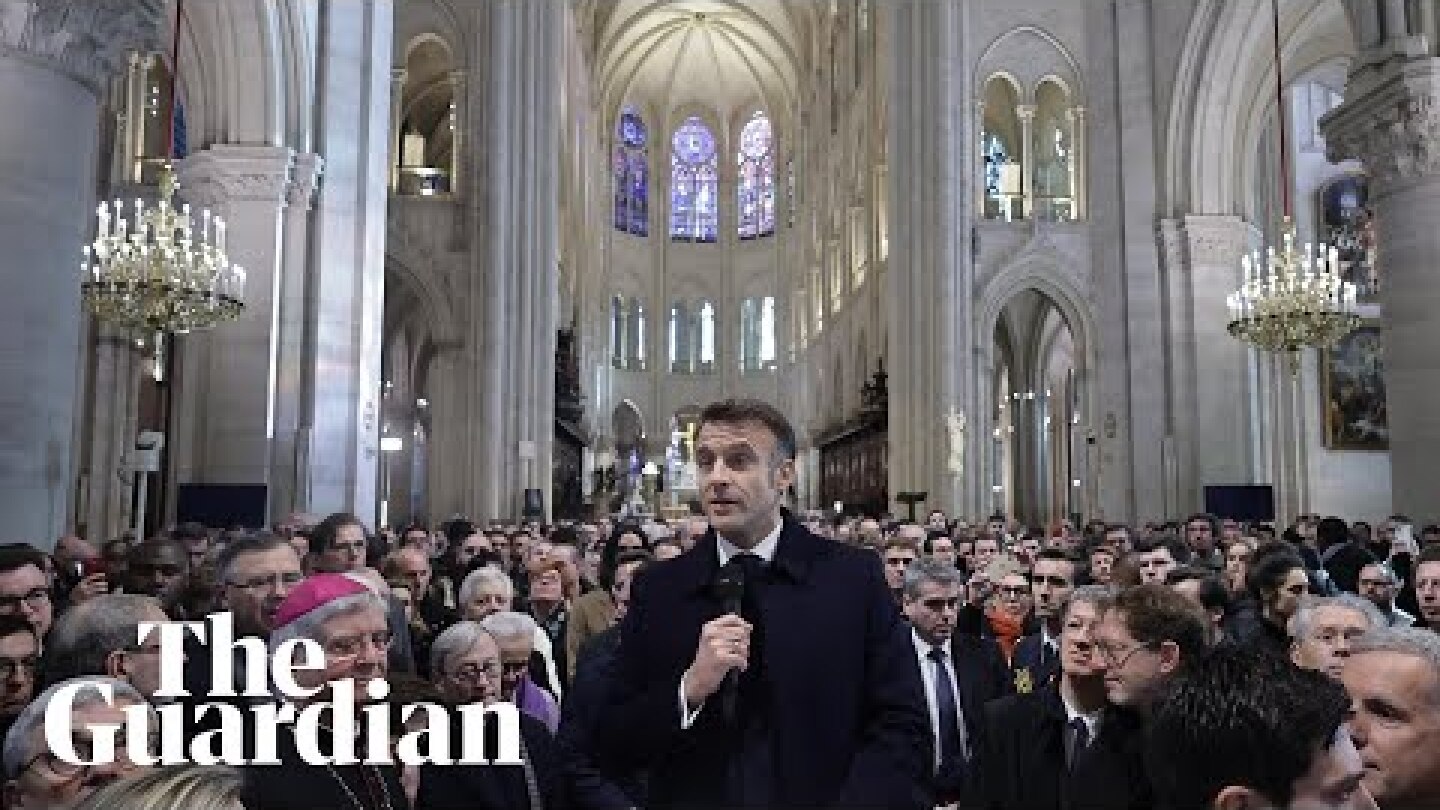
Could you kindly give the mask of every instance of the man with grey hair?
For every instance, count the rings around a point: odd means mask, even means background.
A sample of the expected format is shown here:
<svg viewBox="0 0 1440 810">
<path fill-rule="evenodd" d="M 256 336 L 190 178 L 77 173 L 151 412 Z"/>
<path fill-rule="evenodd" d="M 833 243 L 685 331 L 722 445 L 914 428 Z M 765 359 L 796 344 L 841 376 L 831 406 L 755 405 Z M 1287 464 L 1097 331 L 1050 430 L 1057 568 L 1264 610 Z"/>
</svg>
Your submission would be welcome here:
<svg viewBox="0 0 1440 810">
<path fill-rule="evenodd" d="M 959 800 L 967 781 L 985 703 L 1008 693 L 1009 674 L 1002 653 L 994 640 L 955 632 L 964 579 L 958 569 L 932 558 L 919 558 L 905 569 L 902 591 L 902 609 L 911 626 L 911 638 L 924 687 L 932 735 L 937 803 L 946 804 Z"/>
<path fill-rule="evenodd" d="M 117 745 L 115 761 L 103 764 L 77 765 L 63 761 L 50 750 L 45 735 L 45 721 L 47 710 L 55 696 L 62 688 L 81 682 L 92 685 L 75 691 L 66 725 L 73 737 L 72 742 L 82 754 L 89 749 L 91 730 L 99 725 L 115 728 L 117 744 L 127 737 L 125 707 L 147 704 L 145 698 L 127 683 L 103 676 L 86 676 L 53 684 L 22 711 L 5 736 L 3 748 L 4 784 L 4 806 L 10 810 L 22 808 L 70 808 L 81 802 L 88 795 L 106 784 L 148 769 L 135 764 L 121 745 Z M 112 691 L 108 700 L 101 690 L 102 685 Z M 152 715 L 148 721 L 152 729 L 156 720 Z"/>
<path fill-rule="evenodd" d="M 1385 562 L 1374 562 L 1364 566 L 1360 571 L 1357 583 L 1359 595 L 1371 601 L 1386 618 L 1388 627 L 1407 627 L 1415 625 L 1416 617 L 1396 605 L 1395 600 L 1403 583 L 1391 565 Z"/>
<path fill-rule="evenodd" d="M 1303 668 L 1322 671 L 1334 679 L 1340 679 L 1345 661 L 1354 642 L 1368 631 L 1388 625 L 1372 603 L 1352 594 L 1342 594 L 1337 596 L 1320 598 L 1304 598 L 1290 622 L 1291 649 L 1290 654 L 1293 663 Z"/>
<path fill-rule="evenodd" d="M 1365 766 L 1364 784 L 1381 810 L 1430 810 L 1440 806 L 1440 635 L 1416 628 L 1380 628 L 1364 634 L 1353 646 L 1343 668 L 1342 680 L 1352 700 L 1351 736 Z"/>
<path fill-rule="evenodd" d="M 482 628 L 491 635 L 499 646 L 502 670 L 499 699 L 515 704 L 520 710 L 541 720 L 553 734 L 557 729 L 559 721 L 558 701 L 548 692 L 534 683 L 530 674 L 538 626 L 529 615 L 512 611 L 502 611 L 488 616 L 480 623 Z"/>
<path fill-rule="evenodd" d="M 117 593 L 100 595 L 72 607 L 57 619 L 47 640 L 41 660 L 41 670 L 46 684 L 83 676 L 104 675 L 129 684 L 150 702 L 169 702 L 154 696 L 160 685 L 161 663 L 159 630 L 152 631 L 144 642 L 139 641 L 138 631 L 141 623 L 163 623 L 170 620 L 155 597 Z"/>
</svg>

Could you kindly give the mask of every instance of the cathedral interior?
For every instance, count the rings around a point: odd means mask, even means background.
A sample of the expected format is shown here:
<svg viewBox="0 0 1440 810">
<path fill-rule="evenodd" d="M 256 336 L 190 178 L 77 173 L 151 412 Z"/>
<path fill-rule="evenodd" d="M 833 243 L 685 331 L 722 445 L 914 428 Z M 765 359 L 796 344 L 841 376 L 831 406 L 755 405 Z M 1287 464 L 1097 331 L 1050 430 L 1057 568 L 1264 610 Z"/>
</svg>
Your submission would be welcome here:
<svg viewBox="0 0 1440 810">
<path fill-rule="evenodd" d="M 1440 40 L 1434 4 L 1383 0 L 375 0 L 60 0 L 0 3 L 0 222 L 9 292 L 0 297 L 0 346 L 11 383 L 0 390 L 0 497 L 14 539 L 44 544 L 71 530 L 99 540 L 188 521 L 263 526 L 295 513 L 352 512 L 377 525 L 533 517 L 553 522 L 628 508 L 683 515 L 695 497 L 694 436 L 700 408 L 726 397 L 758 397 L 782 408 L 800 434 L 796 507 L 861 515 L 936 509 L 977 520 L 998 512 L 1038 525 L 1068 518 L 1137 523 L 1233 504 L 1269 510 L 1277 525 L 1311 511 L 1369 520 L 1397 512 L 1436 517 L 1429 485 L 1440 446 L 1440 279 L 1432 265 L 1440 246 Z M 171 301 L 138 327 L 114 318 L 116 254 L 103 239 L 124 216 L 170 207 L 169 177 L 198 230 L 228 252 L 217 275 L 194 271 L 211 322 L 187 324 Z M 1322 345 L 1274 352 L 1232 336 L 1237 292 L 1250 278 L 1244 256 L 1282 244 L 1292 227 L 1296 246 L 1326 244 L 1352 330 Z"/>
</svg>

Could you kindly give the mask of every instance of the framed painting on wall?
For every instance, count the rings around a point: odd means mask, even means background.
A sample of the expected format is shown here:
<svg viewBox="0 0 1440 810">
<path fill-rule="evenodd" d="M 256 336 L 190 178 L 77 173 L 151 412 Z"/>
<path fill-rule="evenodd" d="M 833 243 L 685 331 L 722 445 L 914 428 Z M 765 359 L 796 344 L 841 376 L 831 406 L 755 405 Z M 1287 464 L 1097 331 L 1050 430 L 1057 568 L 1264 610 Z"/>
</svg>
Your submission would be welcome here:
<svg viewBox="0 0 1440 810">
<path fill-rule="evenodd" d="M 1336 450 L 1384 451 L 1389 449 L 1388 421 L 1383 373 L 1383 340 L 1378 322 L 1367 322 L 1345 337 L 1333 348 L 1320 352 L 1321 386 L 1325 447 Z"/>
<path fill-rule="evenodd" d="M 1319 191 L 1320 232 L 1325 243 L 1336 248 L 1343 280 L 1355 284 L 1359 300 L 1363 302 L 1377 301 L 1380 281 L 1377 271 L 1375 243 L 1375 224 L 1369 198 L 1368 178 L 1362 173 L 1344 173 L 1330 180 Z"/>
</svg>

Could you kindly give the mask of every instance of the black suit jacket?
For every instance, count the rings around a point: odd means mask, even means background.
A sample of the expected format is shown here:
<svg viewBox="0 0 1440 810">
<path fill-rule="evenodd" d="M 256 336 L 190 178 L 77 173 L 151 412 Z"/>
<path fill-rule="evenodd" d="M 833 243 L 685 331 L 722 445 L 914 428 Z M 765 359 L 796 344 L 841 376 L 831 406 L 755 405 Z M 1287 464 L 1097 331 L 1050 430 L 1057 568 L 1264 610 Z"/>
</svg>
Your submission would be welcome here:
<svg viewBox="0 0 1440 810">
<path fill-rule="evenodd" d="M 975 795 L 971 804 L 991 810 L 1030 810 L 1056 808 L 1060 810 L 1141 810 L 1153 804 L 1143 765 L 1143 741 L 1139 719 L 1132 713 L 1116 708 L 1107 709 L 1097 738 L 1080 754 L 1073 770 L 1067 770 L 1065 744 L 1067 716 L 1056 684 L 1029 694 L 1009 696 L 987 704 L 972 788 Z"/>
<path fill-rule="evenodd" d="M 1010 667 L 1014 690 L 1021 693 L 1035 691 L 1054 684 L 1060 675 L 1060 670 L 1058 654 L 1048 649 L 1044 643 L 1041 633 L 1037 632 L 1025 636 L 1018 641 L 1014 651 Z"/>
<path fill-rule="evenodd" d="M 592 754 L 594 727 L 608 693 L 618 651 L 620 627 L 615 625 L 585 640 L 578 650 L 575 677 L 566 693 L 559 730 L 556 738 L 570 807 L 576 810 L 622 810 L 644 806 L 642 781 L 638 774 L 613 774 L 602 772 L 596 765 Z"/>
<path fill-rule="evenodd" d="M 652 565 L 635 580 L 631 606 L 624 621 L 611 697 L 601 715 L 596 753 L 619 773 L 649 768 L 649 807 L 734 807 L 746 804 L 812 808 L 837 805 L 898 808 L 931 806 L 927 788 L 931 761 L 928 717 L 908 628 L 886 586 L 878 555 L 817 537 L 785 515 L 776 554 L 758 591 L 761 639 L 752 660 L 764 661 L 754 677 L 760 710 L 743 688 L 737 728 L 725 722 L 719 698 L 713 695 L 689 730 L 681 728 L 679 693 L 681 677 L 694 658 L 702 624 L 722 614 L 713 584 L 720 565 L 713 531 L 682 556 Z"/>
<path fill-rule="evenodd" d="M 523 766 L 442 764 L 427 764 L 420 767 L 420 780 L 415 807 L 427 810 L 524 810 L 531 807 Z M 542 806 L 548 810 L 567 807 L 560 761 L 555 741 L 544 724 L 522 712 L 519 716 L 525 749 L 534 772 Z M 459 740 L 457 729 L 451 740 Z M 496 750 L 489 745 L 485 750 Z"/>
<path fill-rule="evenodd" d="M 958 702 L 964 724 L 965 736 L 971 747 L 972 759 L 977 752 L 976 745 L 981 738 L 984 719 L 984 708 L 987 703 L 1010 693 L 1009 671 L 1005 664 L 1002 651 L 993 639 L 958 633 L 953 635 L 949 645 L 951 665 L 955 675 Z M 960 797 L 964 790 L 969 769 L 962 763 L 942 763 L 935 780 L 937 800 L 942 803 L 948 803 Z M 934 666 L 929 660 L 921 658 L 919 662 L 920 667 Z M 938 745 L 932 729 L 932 745 Z M 926 694 L 927 702 L 932 697 Z"/>
</svg>

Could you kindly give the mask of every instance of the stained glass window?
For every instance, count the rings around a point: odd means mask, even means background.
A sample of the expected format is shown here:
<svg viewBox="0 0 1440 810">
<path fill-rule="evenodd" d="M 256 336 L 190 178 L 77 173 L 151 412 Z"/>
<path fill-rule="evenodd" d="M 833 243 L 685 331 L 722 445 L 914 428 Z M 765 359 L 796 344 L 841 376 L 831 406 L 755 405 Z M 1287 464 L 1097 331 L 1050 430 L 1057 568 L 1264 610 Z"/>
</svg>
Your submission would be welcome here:
<svg viewBox="0 0 1440 810">
<path fill-rule="evenodd" d="M 671 238 L 680 241 L 715 242 L 718 229 L 718 172 L 716 141 L 710 129 L 697 117 L 691 116 L 677 128 L 672 139 L 671 217 L 670 230 Z"/>
<path fill-rule="evenodd" d="M 756 112 L 742 130 L 738 158 L 738 234 L 741 239 L 750 239 L 773 234 L 775 227 L 775 167 L 772 126 L 770 120 L 761 112 Z"/>
<path fill-rule="evenodd" d="M 640 114 L 632 109 L 626 109 L 621 116 L 617 128 L 612 170 L 614 181 L 614 226 L 618 230 L 640 236 L 648 236 L 648 164 L 647 131 Z"/>
</svg>

